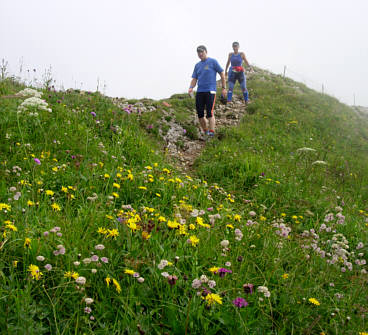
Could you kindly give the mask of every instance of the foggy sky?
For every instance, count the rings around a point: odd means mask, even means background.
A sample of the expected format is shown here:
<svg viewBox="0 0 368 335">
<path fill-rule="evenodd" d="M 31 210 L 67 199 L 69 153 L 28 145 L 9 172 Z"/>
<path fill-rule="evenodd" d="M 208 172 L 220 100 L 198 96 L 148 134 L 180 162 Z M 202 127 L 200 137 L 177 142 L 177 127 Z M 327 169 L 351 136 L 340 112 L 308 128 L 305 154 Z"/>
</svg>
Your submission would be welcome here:
<svg viewBox="0 0 368 335">
<path fill-rule="evenodd" d="M 196 52 L 197 45 L 204 44 L 208 50 L 208 56 L 216 58 L 224 68 L 233 41 L 238 41 L 250 64 L 281 74 L 286 66 L 286 75 L 321 92 L 322 84 L 326 92 L 349 104 L 353 104 L 354 93 L 357 105 L 368 106 L 368 25 L 367 20 L 368 0 L 353 0 L 349 2 L 340 0 L 260 0 L 256 1 L 144 0 L 135 1 L 113 0 L 65 0 L 61 1 L 31 0 L 0 0 L 0 58 L 8 61 L 11 74 L 18 75 L 22 64 L 22 75 L 31 79 L 34 73 L 28 74 L 27 69 L 36 69 L 36 75 L 40 78 L 45 70 L 51 66 L 57 86 L 96 90 L 98 81 L 100 90 L 105 90 L 106 95 L 133 98 L 165 98 L 173 94 L 187 91 L 195 63 L 199 61 Z"/>
</svg>

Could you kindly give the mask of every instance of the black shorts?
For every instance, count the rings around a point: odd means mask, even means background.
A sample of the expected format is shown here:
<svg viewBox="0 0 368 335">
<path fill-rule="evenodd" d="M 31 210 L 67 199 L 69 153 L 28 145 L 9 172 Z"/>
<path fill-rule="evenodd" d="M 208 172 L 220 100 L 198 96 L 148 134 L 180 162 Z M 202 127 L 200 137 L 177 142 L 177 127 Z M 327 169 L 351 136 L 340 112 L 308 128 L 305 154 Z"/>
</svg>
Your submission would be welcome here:
<svg viewBox="0 0 368 335">
<path fill-rule="evenodd" d="M 204 113 L 205 107 L 207 112 L 206 114 L 207 118 L 211 118 L 213 115 L 216 97 L 216 93 L 206 92 L 197 92 L 196 95 L 196 106 L 197 114 L 199 118 L 203 118 L 204 117 Z"/>
</svg>

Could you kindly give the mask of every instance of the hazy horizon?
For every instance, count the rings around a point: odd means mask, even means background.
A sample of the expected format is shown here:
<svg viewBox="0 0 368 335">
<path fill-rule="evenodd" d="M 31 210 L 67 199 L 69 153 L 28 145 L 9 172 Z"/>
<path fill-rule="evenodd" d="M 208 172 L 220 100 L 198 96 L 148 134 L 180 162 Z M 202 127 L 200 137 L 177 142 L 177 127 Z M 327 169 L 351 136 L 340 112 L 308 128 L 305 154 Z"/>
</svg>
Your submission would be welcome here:
<svg viewBox="0 0 368 335">
<path fill-rule="evenodd" d="M 319 91 L 324 87 L 325 92 L 350 105 L 354 104 L 354 94 L 356 105 L 368 106 L 368 96 L 366 92 L 368 81 L 368 45 L 366 41 L 368 26 L 365 17 L 368 10 L 368 1 L 354 0 L 347 5 L 342 1 L 300 1 L 282 0 L 278 2 L 263 0 L 256 3 L 248 1 L 233 1 L 231 7 L 226 7 L 222 1 L 162 0 L 154 2 L 143 0 L 134 4 L 111 0 L 103 3 L 83 0 L 76 2 L 70 0 L 54 3 L 38 0 L 32 2 L 3 0 L 0 4 L 0 27 L 3 33 L 0 37 L 0 58 L 8 61 L 10 74 L 18 75 L 21 61 L 24 71 L 30 70 L 31 77 L 35 68 L 39 78 L 51 66 L 57 86 L 95 90 L 99 79 L 100 90 L 111 96 L 134 98 L 166 98 L 173 94 L 187 91 L 195 63 L 199 61 L 196 54 L 196 45 L 203 44 L 207 46 L 209 57 L 216 58 L 224 69 L 232 41 L 237 40 L 251 64 L 281 75 L 286 65 L 286 76 Z"/>
</svg>

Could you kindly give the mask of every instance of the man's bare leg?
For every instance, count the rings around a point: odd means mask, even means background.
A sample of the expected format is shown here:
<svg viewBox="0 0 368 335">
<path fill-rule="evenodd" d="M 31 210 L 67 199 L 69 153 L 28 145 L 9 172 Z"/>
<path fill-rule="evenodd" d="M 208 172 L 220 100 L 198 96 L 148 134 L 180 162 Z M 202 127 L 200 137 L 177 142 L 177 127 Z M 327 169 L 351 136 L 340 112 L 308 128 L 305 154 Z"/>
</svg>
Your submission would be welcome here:
<svg viewBox="0 0 368 335">
<path fill-rule="evenodd" d="M 208 129 L 207 123 L 204 117 L 203 118 L 199 118 L 199 122 L 201 127 L 204 132 L 206 132 Z"/>
<path fill-rule="evenodd" d="M 215 117 L 213 116 L 209 118 L 208 117 L 209 125 L 209 130 L 214 133 L 215 131 Z"/>
</svg>

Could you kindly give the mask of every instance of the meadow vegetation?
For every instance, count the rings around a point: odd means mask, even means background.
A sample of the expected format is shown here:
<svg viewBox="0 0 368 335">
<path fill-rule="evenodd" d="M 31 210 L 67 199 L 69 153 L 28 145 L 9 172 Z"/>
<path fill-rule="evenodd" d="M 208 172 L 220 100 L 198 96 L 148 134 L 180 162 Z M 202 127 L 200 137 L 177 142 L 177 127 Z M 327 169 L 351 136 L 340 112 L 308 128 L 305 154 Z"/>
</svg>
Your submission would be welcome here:
<svg viewBox="0 0 368 335">
<path fill-rule="evenodd" d="M 132 100 L 126 103 L 155 105 L 156 111 L 133 113 L 116 106 L 112 100 L 98 92 L 58 91 L 52 88 L 33 90 L 10 77 L 0 80 L 0 276 L 0 327 L 3 334 L 366 334 L 368 330 L 368 278 L 366 261 L 368 256 L 368 120 L 334 98 L 316 92 L 297 82 L 258 69 L 247 80 L 252 103 L 247 106 L 247 114 L 237 127 L 219 129 L 214 140 L 208 143 L 188 174 L 175 167 L 175 157 L 168 157 L 158 128 L 163 111 L 170 111 L 162 101 Z M 176 112 L 171 116 L 187 130 L 187 137 L 197 139 L 197 129 L 190 121 L 194 101 L 182 93 L 165 100 Z"/>
</svg>

